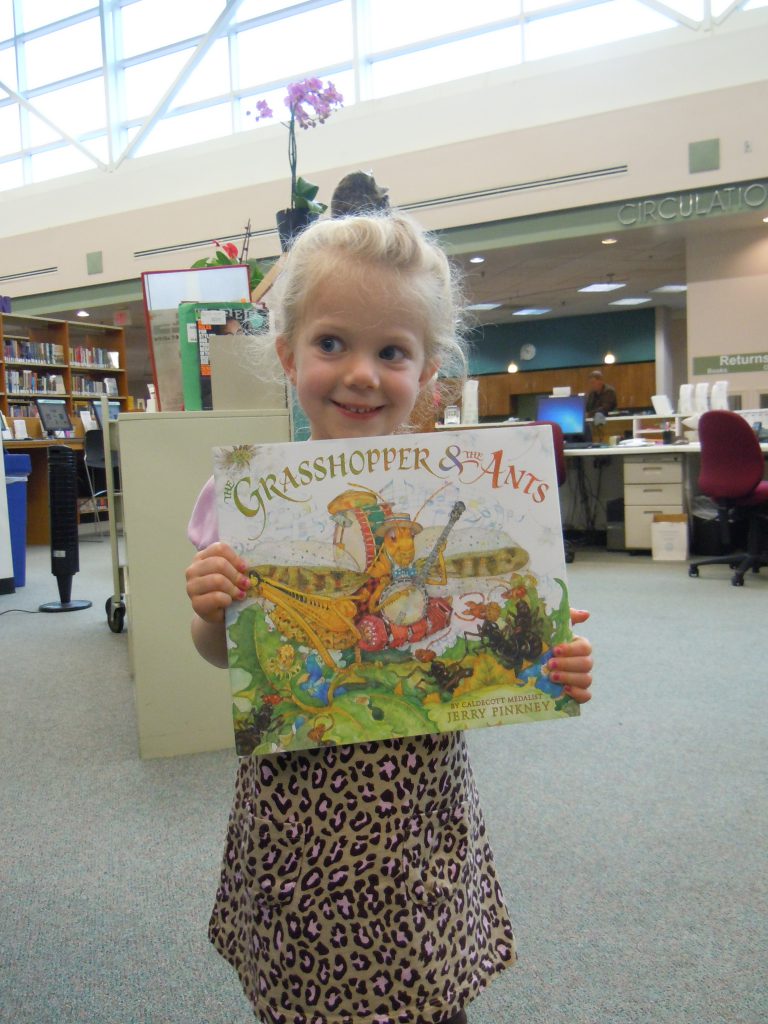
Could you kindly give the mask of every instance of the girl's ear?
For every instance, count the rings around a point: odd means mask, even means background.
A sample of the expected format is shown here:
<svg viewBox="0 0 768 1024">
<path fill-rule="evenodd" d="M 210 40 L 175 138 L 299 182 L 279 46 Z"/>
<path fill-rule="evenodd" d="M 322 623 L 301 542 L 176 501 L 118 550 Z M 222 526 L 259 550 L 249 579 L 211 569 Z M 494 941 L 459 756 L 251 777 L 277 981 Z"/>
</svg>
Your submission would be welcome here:
<svg viewBox="0 0 768 1024">
<path fill-rule="evenodd" d="M 439 368 L 439 364 L 436 362 L 426 362 L 419 378 L 419 386 L 424 387 L 429 382 L 436 378 Z"/>
<path fill-rule="evenodd" d="M 296 382 L 295 357 L 291 347 L 283 335 L 277 337 L 275 342 L 277 354 L 285 374 L 290 383 L 295 386 Z"/>
</svg>

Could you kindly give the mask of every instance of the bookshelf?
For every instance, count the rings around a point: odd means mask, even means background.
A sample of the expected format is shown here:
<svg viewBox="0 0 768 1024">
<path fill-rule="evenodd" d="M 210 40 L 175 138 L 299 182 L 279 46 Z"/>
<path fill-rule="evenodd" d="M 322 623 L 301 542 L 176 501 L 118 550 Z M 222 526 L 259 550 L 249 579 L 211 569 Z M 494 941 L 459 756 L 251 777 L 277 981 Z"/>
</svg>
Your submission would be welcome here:
<svg viewBox="0 0 768 1024">
<path fill-rule="evenodd" d="M 15 419 L 36 419 L 34 400 L 38 397 L 60 397 L 66 399 L 69 416 L 75 422 L 79 412 L 89 407 L 89 402 L 105 394 L 126 406 L 127 386 L 125 364 L 125 338 L 122 328 L 103 325 L 0 313 L 0 333 L 3 337 L 0 352 L 0 408 L 10 422 Z M 40 432 L 33 428 L 28 431 L 31 436 L 37 436 Z"/>
</svg>

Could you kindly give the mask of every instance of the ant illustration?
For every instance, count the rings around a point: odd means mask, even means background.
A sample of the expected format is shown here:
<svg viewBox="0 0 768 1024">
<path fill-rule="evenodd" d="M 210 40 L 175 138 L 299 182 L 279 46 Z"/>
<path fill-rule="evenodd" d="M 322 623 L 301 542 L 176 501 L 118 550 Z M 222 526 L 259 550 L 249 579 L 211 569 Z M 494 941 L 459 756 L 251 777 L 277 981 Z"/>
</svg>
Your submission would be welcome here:
<svg viewBox="0 0 768 1024">
<path fill-rule="evenodd" d="M 543 647 L 541 639 L 533 630 L 533 622 L 531 610 L 526 601 L 518 600 L 515 609 L 514 618 L 508 617 L 499 624 L 500 616 L 497 611 L 498 605 L 492 607 L 493 603 L 486 606 L 476 605 L 478 617 L 482 620 L 477 633 L 464 633 L 465 643 L 471 638 L 478 639 L 482 647 L 490 651 L 503 667 L 519 673 L 524 661 L 534 661 L 541 654 Z"/>
<path fill-rule="evenodd" d="M 460 661 L 452 664 L 448 664 L 438 659 L 435 652 L 430 649 L 419 649 L 414 652 L 416 658 L 421 664 L 421 668 L 434 682 L 443 693 L 450 696 L 456 689 L 462 680 L 471 676 L 474 670 L 468 667 L 463 667 Z"/>
</svg>

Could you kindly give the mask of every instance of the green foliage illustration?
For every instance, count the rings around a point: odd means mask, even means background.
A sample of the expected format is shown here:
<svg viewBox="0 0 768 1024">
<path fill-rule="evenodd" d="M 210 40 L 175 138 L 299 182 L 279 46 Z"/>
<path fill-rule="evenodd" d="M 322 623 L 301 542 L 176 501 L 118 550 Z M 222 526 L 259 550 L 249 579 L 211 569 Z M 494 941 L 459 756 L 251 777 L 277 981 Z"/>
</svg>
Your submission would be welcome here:
<svg viewBox="0 0 768 1024">
<path fill-rule="evenodd" d="M 549 611 L 537 590 L 535 576 L 514 574 L 502 601 L 479 606 L 476 620 L 438 655 L 428 647 L 361 653 L 357 648 L 336 652 L 332 668 L 309 646 L 282 635 L 270 619 L 269 606 L 256 601 L 241 612 L 228 629 L 230 671 L 238 686 L 233 695 L 233 711 L 238 751 L 241 755 L 374 740 L 500 724 L 525 713 L 525 721 L 578 714 L 578 705 L 548 678 L 546 667 L 552 648 L 571 636 L 566 586 L 558 579 L 562 597 L 558 607 Z"/>
</svg>

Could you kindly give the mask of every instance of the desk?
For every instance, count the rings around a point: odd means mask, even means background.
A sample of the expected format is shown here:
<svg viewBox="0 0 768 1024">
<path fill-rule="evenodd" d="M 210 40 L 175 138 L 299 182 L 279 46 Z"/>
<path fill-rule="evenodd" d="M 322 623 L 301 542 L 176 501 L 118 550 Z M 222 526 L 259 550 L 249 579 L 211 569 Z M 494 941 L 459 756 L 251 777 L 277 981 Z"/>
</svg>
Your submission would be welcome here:
<svg viewBox="0 0 768 1024">
<path fill-rule="evenodd" d="M 50 447 L 63 445 L 77 451 L 82 451 L 84 447 L 84 439 L 80 437 L 57 439 L 28 439 L 3 441 L 3 447 L 10 452 L 17 452 L 29 455 L 31 460 L 31 472 L 27 485 L 27 530 L 26 539 L 27 545 L 46 545 L 50 543 L 50 525 L 47 451 Z"/>
<path fill-rule="evenodd" d="M 565 449 L 566 463 L 576 469 L 575 480 L 569 479 L 561 494 L 561 505 L 565 519 L 569 503 L 573 514 L 581 518 L 573 525 L 577 528 L 605 529 L 607 525 L 604 506 L 612 499 L 620 498 L 624 501 L 625 549 L 644 549 L 651 548 L 651 525 L 655 514 L 690 512 L 693 498 L 697 492 L 697 485 L 700 443 L 681 444 L 619 445 L 604 447 Z M 586 477 L 597 473 L 601 466 L 607 469 L 605 495 L 584 484 Z M 768 456 L 768 444 L 762 443 L 760 448 Z M 601 472 L 598 488 L 602 489 L 603 477 Z"/>
</svg>

